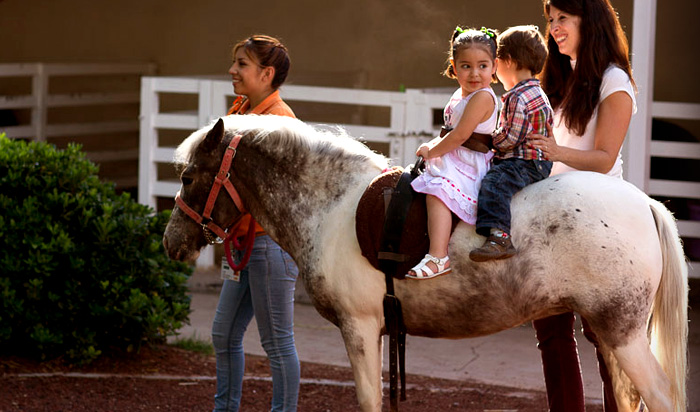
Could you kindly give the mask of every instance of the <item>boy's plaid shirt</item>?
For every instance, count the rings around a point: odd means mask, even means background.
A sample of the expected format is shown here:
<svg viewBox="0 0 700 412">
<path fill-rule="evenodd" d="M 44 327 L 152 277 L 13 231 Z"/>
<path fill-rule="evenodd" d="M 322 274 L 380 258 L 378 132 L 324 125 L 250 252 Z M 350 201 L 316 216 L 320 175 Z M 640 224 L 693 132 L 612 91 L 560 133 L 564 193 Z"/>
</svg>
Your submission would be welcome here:
<svg viewBox="0 0 700 412">
<path fill-rule="evenodd" d="M 553 111 L 548 99 L 540 85 L 539 80 L 532 78 L 519 83 L 502 96 L 503 106 L 499 119 L 499 126 L 493 139 L 493 143 L 496 150 L 496 157 L 502 159 L 513 158 L 547 160 L 538 156 L 538 151 L 527 141 L 526 137 L 533 132 L 547 136 L 545 123 L 553 124 Z"/>
</svg>

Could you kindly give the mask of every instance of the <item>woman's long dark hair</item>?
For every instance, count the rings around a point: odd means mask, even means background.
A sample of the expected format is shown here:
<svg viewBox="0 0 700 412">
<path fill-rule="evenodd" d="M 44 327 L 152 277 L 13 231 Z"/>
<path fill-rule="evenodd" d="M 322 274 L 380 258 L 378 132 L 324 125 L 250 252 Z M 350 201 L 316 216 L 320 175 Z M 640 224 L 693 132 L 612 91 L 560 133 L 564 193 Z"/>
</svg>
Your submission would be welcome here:
<svg viewBox="0 0 700 412">
<path fill-rule="evenodd" d="M 543 0 L 544 11 L 547 19 L 550 14 L 550 5 L 566 13 L 580 17 L 580 41 L 576 56 L 576 69 L 572 69 L 569 57 L 560 53 L 558 46 L 550 32 L 551 23 L 547 24 L 547 38 L 549 53 L 541 77 L 542 86 L 555 109 L 560 108 L 567 128 L 572 129 L 577 135 L 583 135 L 600 99 L 600 87 L 604 73 L 610 64 L 615 64 L 627 73 L 634 85 L 629 58 L 629 49 L 627 40 L 614 9 L 608 0 Z"/>
</svg>

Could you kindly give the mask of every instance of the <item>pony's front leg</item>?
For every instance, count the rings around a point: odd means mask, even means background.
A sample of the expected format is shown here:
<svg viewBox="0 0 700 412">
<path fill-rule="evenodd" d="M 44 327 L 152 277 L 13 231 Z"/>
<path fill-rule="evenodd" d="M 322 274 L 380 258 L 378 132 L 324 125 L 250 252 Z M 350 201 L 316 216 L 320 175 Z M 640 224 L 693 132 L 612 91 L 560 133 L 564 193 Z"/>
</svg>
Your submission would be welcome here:
<svg viewBox="0 0 700 412">
<path fill-rule="evenodd" d="M 382 362 L 382 341 L 380 333 L 381 324 L 379 319 L 375 317 L 351 318 L 342 323 L 340 327 L 353 372 L 356 386 L 356 394 L 362 412 L 379 412 L 382 408 L 382 386 L 381 382 Z"/>
</svg>

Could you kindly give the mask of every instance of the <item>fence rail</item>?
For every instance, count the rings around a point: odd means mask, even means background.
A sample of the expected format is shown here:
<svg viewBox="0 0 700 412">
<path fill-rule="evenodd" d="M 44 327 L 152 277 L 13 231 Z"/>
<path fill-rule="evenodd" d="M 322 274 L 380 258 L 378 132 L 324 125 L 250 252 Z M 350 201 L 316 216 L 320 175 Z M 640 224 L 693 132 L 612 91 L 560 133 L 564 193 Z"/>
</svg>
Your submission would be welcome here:
<svg viewBox="0 0 700 412">
<path fill-rule="evenodd" d="M 157 67 L 153 64 L 91 64 L 26 63 L 10 64 L 0 64 L 0 78 L 31 78 L 30 94 L 0 94 L 0 109 L 12 110 L 19 109 L 30 109 L 32 113 L 30 124 L 4 127 L 3 131 L 11 138 L 28 138 L 43 141 L 48 137 L 77 133 L 82 134 L 100 132 L 100 123 L 81 123 L 52 125 L 47 123 L 47 111 L 51 108 L 133 103 L 138 104 L 140 95 L 137 91 L 129 91 L 86 93 L 79 92 L 73 93 L 53 94 L 49 92 L 50 81 L 60 81 L 60 77 L 65 76 L 92 77 L 110 75 L 152 75 Z M 106 124 L 112 130 L 126 130 L 137 131 L 138 122 L 125 122 L 118 124 Z"/>
<path fill-rule="evenodd" d="M 175 193 L 171 182 L 157 179 L 157 164 L 171 162 L 175 148 L 161 146 L 158 141 L 158 130 L 163 129 L 193 131 L 211 122 L 226 113 L 228 109 L 228 99 L 234 97 L 230 81 L 199 78 L 143 77 L 142 82 L 141 107 L 139 201 L 154 207 L 158 196 L 172 197 Z M 386 127 L 349 124 L 341 124 L 350 134 L 369 142 L 388 143 L 390 147 L 390 156 L 396 164 L 407 164 L 414 160 L 414 153 L 420 143 L 427 140 L 437 131 L 432 122 L 432 111 L 443 107 L 449 95 L 440 94 L 426 98 L 425 93 L 419 90 L 408 90 L 404 92 L 377 91 L 288 85 L 281 89 L 281 95 L 286 101 L 343 104 L 385 107 L 390 108 L 390 124 Z M 197 111 L 160 112 L 160 93 L 172 93 L 196 95 L 198 103 Z"/>
<path fill-rule="evenodd" d="M 157 164 L 170 162 L 173 157 L 174 147 L 162 147 L 158 141 L 158 129 L 171 129 L 193 131 L 207 124 L 227 112 L 229 99 L 233 96 L 230 81 L 202 78 L 144 77 L 142 81 L 141 108 L 141 136 L 139 186 L 139 201 L 155 207 L 157 196 L 173 197 L 180 185 L 177 181 L 157 178 Z M 418 145 L 435 135 L 437 128 L 433 123 L 433 110 L 442 109 L 450 93 L 433 93 L 420 90 L 410 89 L 405 92 L 395 92 L 288 85 L 281 89 L 281 96 L 288 101 L 385 107 L 390 110 L 389 124 L 383 127 L 352 124 L 340 124 L 353 136 L 360 137 L 369 142 L 379 142 L 389 145 L 389 155 L 395 164 L 406 165 L 415 159 L 414 154 Z M 649 193 L 653 195 L 700 199 L 700 183 L 660 180 L 647 178 Z M 655 141 L 651 144 L 652 156 L 700 159 L 700 143 L 661 142 Z M 159 107 L 159 93 L 176 93 L 197 95 L 198 110 L 184 112 L 160 112 Z M 655 116 L 667 118 L 700 119 L 700 105 L 680 105 L 673 103 L 654 103 Z M 700 239 L 700 221 L 680 220 L 678 224 L 681 236 Z M 201 256 L 198 265 L 204 266 L 213 265 L 213 253 L 210 249 Z M 700 277 L 699 263 L 691 263 L 691 276 Z M 628 159 L 628 162 L 646 161 L 649 159 Z"/>
<path fill-rule="evenodd" d="M 73 138 L 83 137 L 92 139 L 108 133 L 137 133 L 140 125 L 136 119 L 120 119 L 108 116 L 99 121 L 85 121 L 81 120 L 58 122 L 49 117 L 49 110 L 71 108 L 76 111 L 88 107 L 103 106 L 107 107 L 128 104 L 136 105 L 140 103 L 140 94 L 137 86 L 127 90 L 115 88 L 115 84 L 96 85 L 98 81 L 106 76 L 133 77 L 144 75 L 154 75 L 156 68 L 155 64 L 146 63 L 92 64 L 30 63 L 0 64 L 0 79 L 2 91 L 0 95 L 0 109 L 16 113 L 29 111 L 28 116 L 18 116 L 18 124 L 2 125 L 2 130 L 9 138 L 24 138 L 42 141 L 52 138 L 66 137 Z M 100 144 L 96 144 L 97 151 L 91 151 L 87 153 L 89 159 L 96 162 L 107 162 L 128 160 L 135 161 L 138 156 L 138 149 L 126 147 L 120 150 L 107 150 L 99 151 Z M 119 186 L 129 187 L 137 185 L 137 177 L 135 172 L 133 176 L 114 179 Z M 70 89 L 66 84 L 76 88 L 72 91 L 51 92 L 51 85 Z M 100 90 L 79 90 L 87 85 Z M 71 81 L 65 82 L 69 76 Z"/>
<path fill-rule="evenodd" d="M 647 193 L 651 196 L 658 196 L 674 198 L 690 199 L 696 201 L 700 200 L 700 182 L 679 181 L 659 179 L 652 179 L 647 176 Z M 686 239 L 686 248 L 694 250 L 695 255 L 689 263 L 689 275 L 694 278 L 700 278 L 700 222 L 700 211 L 691 210 L 690 220 L 677 220 L 680 236 Z M 680 142 L 651 140 L 649 153 L 651 157 L 700 160 L 700 142 Z M 652 117 L 662 119 L 689 120 L 700 121 L 700 104 L 692 103 L 660 102 L 652 102 Z M 646 159 L 635 159 L 634 161 L 646 161 Z"/>
</svg>

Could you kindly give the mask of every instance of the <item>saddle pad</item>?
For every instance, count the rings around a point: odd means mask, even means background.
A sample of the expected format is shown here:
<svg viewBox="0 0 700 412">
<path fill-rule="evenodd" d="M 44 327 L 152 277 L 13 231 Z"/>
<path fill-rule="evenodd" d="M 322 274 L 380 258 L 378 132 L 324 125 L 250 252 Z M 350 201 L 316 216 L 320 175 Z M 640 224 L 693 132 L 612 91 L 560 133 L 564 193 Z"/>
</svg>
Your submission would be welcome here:
<svg viewBox="0 0 700 412">
<path fill-rule="evenodd" d="M 356 233 L 362 253 L 375 268 L 379 269 L 378 253 L 380 248 L 385 217 L 384 187 L 394 188 L 399 180 L 404 170 L 399 167 L 395 167 L 376 177 L 369 185 L 361 198 L 356 211 Z M 399 249 L 399 253 L 407 255 L 407 261 L 397 263 L 397 272 L 393 277 L 403 279 L 406 273 L 422 259 L 429 250 L 429 240 L 427 230 L 427 212 L 425 202 L 425 195 L 421 193 L 416 193 L 409 208 L 403 229 Z M 453 214 L 452 231 L 459 221 Z"/>
</svg>

